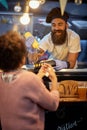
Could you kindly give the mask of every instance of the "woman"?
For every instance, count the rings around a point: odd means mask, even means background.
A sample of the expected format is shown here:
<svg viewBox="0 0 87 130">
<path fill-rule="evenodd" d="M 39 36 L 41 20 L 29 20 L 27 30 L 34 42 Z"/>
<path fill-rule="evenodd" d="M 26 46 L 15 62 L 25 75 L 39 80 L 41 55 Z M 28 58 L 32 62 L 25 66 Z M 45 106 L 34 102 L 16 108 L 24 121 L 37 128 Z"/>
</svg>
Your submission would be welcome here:
<svg viewBox="0 0 87 130">
<path fill-rule="evenodd" d="M 22 66 L 25 64 L 26 58 L 27 53 L 25 43 L 23 39 L 19 33 L 12 31 L 10 31 L 0 37 L 0 68 L 3 72 L 0 72 L 0 118 L 1 122 L 2 130 L 44 130 L 44 119 L 45 109 L 48 110 L 54 111 L 58 108 L 59 102 L 59 94 L 57 90 L 57 79 L 54 71 L 50 64 L 43 64 L 39 71 L 37 75 L 32 72 L 27 71 L 22 69 Z M 47 72 L 49 77 L 51 81 L 51 90 L 49 91 L 47 90 L 45 84 L 44 86 L 42 78 L 46 75 L 46 74 Z"/>
</svg>

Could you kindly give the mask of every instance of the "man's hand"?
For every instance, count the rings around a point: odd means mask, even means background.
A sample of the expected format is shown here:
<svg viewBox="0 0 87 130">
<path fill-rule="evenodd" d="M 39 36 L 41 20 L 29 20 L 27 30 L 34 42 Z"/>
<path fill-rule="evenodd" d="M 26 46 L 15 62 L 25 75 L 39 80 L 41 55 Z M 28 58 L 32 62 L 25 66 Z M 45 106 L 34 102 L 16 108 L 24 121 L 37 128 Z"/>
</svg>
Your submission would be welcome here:
<svg viewBox="0 0 87 130">
<path fill-rule="evenodd" d="M 69 63 L 67 61 L 55 60 L 56 64 L 56 68 L 54 69 L 59 70 L 69 68 Z"/>
</svg>

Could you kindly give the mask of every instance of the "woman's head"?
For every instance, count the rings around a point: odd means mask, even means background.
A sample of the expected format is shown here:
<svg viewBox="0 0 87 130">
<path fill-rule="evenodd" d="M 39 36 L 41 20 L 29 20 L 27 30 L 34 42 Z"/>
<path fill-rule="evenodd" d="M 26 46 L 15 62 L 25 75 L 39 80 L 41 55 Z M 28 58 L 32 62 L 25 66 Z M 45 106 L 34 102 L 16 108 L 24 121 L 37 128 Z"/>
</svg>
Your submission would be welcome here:
<svg viewBox="0 0 87 130">
<path fill-rule="evenodd" d="M 24 60 L 26 57 L 27 51 L 25 43 L 22 36 L 17 32 L 15 31 L 10 31 L 0 36 L 0 69 L 4 71 L 8 71 L 6 72 L 17 69 L 22 65 L 24 64 Z"/>
</svg>

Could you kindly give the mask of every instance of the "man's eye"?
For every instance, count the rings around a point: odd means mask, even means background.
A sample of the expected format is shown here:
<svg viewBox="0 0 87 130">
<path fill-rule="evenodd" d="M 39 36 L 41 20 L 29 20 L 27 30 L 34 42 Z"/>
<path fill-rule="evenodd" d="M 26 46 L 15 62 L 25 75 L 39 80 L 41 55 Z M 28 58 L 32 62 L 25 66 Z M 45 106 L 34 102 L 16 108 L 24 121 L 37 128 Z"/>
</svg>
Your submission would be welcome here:
<svg viewBox="0 0 87 130">
<path fill-rule="evenodd" d="M 61 26 L 64 24 L 60 23 L 57 25 Z"/>
</svg>

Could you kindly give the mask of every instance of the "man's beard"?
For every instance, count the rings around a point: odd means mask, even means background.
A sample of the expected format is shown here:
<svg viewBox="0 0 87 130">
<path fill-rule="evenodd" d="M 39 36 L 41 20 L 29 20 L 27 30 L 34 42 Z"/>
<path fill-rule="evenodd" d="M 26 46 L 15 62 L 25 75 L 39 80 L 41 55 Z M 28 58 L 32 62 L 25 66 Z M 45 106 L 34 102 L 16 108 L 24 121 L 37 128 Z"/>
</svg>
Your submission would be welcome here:
<svg viewBox="0 0 87 130">
<path fill-rule="evenodd" d="M 51 36 L 53 44 L 56 45 L 61 45 L 65 43 L 67 35 L 66 29 L 64 30 L 56 30 L 51 32 Z M 55 34 L 58 32 L 62 34 L 59 35 Z"/>
</svg>

